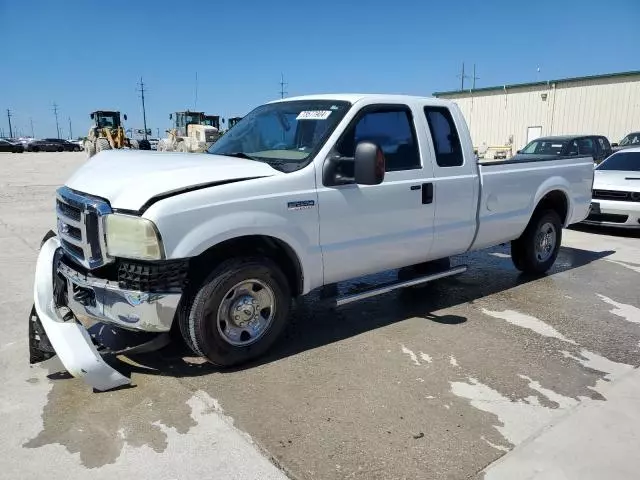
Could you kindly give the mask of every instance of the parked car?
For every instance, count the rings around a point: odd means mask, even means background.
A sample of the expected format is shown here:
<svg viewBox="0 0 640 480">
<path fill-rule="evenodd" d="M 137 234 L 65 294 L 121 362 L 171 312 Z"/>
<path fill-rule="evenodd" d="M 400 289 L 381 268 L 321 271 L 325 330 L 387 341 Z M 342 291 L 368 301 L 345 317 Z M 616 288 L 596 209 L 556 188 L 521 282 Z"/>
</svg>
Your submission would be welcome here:
<svg viewBox="0 0 640 480">
<path fill-rule="evenodd" d="M 595 174 L 590 213 L 584 223 L 588 224 L 640 229 L 640 146 L 622 150 L 615 153 L 608 158 L 595 169 Z"/>
<path fill-rule="evenodd" d="M 0 139 L 0 152 L 23 153 L 24 151 L 24 147 L 21 143 L 7 140 L 5 139 Z"/>
<path fill-rule="evenodd" d="M 619 144 L 615 143 L 612 144 L 613 150 L 617 151 L 628 148 L 636 147 L 640 147 L 640 132 L 632 132 L 627 135 L 621 140 Z"/>
<path fill-rule="evenodd" d="M 530 142 L 523 148 L 512 158 L 515 160 L 525 160 L 529 159 L 531 155 L 543 155 L 550 159 L 555 157 L 586 155 L 591 156 L 596 164 L 600 163 L 612 153 L 611 145 L 606 137 L 599 135 L 581 135 L 579 136 L 552 136 L 539 138 Z"/>
<path fill-rule="evenodd" d="M 26 151 L 37 152 L 44 151 L 51 152 L 76 151 L 80 151 L 81 147 L 77 144 L 63 139 L 46 138 L 48 139 L 36 140 L 29 142 L 26 146 Z"/>
<path fill-rule="evenodd" d="M 157 150 L 159 139 L 155 138 L 149 138 L 150 149 L 153 150 Z"/>
<path fill-rule="evenodd" d="M 82 377 L 99 391 L 131 383 L 129 379 L 103 361 L 85 327 L 70 318 L 90 318 L 105 325 L 121 339 L 133 329 L 145 348 L 165 346 L 169 331 L 180 331 L 190 349 L 219 366 L 242 364 L 267 352 L 287 326 L 292 299 L 312 291 L 369 274 L 401 267 L 398 281 L 333 299 L 338 306 L 398 289 L 410 287 L 465 272 L 466 266 L 449 266 L 449 256 L 510 242 L 514 267 L 530 274 L 540 274 L 553 266 L 560 247 L 563 227 L 583 220 L 588 215 L 594 171 L 591 156 L 576 156 L 529 163 L 508 160 L 477 163 L 467 125 L 460 109 L 452 101 L 408 96 L 344 94 L 300 97 L 282 100 L 257 107 L 208 149 L 208 154 L 177 153 L 163 156 L 136 150 L 104 150 L 76 172 L 57 193 L 58 234 L 46 235 L 36 264 L 35 314 L 30 317 L 32 358 L 43 358 L 38 342 L 54 350 L 71 375 Z"/>
</svg>

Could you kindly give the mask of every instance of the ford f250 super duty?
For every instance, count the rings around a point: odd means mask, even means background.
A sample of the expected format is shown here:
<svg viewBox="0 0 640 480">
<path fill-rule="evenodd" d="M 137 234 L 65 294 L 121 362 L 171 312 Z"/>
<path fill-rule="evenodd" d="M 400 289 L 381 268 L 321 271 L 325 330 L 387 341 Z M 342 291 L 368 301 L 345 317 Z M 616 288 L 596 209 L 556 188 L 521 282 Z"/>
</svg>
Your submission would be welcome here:
<svg viewBox="0 0 640 480">
<path fill-rule="evenodd" d="M 416 265 L 511 241 L 513 265 L 524 273 L 545 273 L 556 260 L 564 226 L 582 221 L 588 215 L 593 181 L 593 161 L 590 157 L 531 158 L 484 163 L 476 161 L 470 135 L 460 110 L 450 101 L 406 96 L 344 94 L 293 98 L 258 106 L 203 154 L 109 151 L 99 153 L 78 170 L 56 193 L 57 233 L 50 232 L 43 241 L 37 262 L 30 332 L 32 364 L 56 353 L 71 375 L 82 377 L 98 391 L 126 385 L 130 380 L 104 361 L 103 353 L 139 352 L 163 346 L 173 326 L 193 352 L 220 366 L 236 365 L 262 355 L 276 340 L 287 323 L 292 299 L 322 287 L 377 272 Z M 340 305 L 403 287 L 411 287 L 465 271 L 465 265 L 407 278 L 335 299 Z M 119 347 L 106 347 L 105 335 L 120 336 L 128 340 Z"/>
</svg>

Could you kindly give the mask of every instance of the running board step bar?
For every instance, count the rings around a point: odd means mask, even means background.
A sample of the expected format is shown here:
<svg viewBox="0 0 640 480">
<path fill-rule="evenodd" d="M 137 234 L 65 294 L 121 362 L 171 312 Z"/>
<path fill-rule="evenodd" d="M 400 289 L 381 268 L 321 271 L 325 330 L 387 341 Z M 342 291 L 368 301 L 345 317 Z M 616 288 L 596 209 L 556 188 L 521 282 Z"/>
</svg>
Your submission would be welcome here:
<svg viewBox="0 0 640 480">
<path fill-rule="evenodd" d="M 341 306 L 368 298 L 387 293 L 397 289 L 411 287 L 424 284 L 439 279 L 464 273 L 468 269 L 467 265 L 460 265 L 444 271 L 437 273 L 419 277 L 413 279 L 386 284 L 376 288 L 353 294 L 340 297 L 335 300 L 337 306 Z"/>
</svg>

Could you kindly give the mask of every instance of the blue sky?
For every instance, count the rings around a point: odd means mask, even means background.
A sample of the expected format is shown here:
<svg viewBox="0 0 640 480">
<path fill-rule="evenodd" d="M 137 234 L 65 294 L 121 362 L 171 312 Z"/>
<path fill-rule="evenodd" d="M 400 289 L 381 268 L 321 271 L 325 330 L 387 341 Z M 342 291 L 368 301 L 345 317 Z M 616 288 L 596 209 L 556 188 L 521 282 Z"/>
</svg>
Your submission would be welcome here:
<svg viewBox="0 0 640 480">
<path fill-rule="evenodd" d="M 74 136 L 87 134 L 90 110 L 113 109 L 129 114 L 128 127 L 142 128 L 142 113 L 136 85 L 142 75 L 148 88 L 146 100 L 148 128 L 169 128 L 168 113 L 194 107 L 196 71 L 199 80 L 197 109 L 225 117 L 241 115 L 260 103 L 279 97 L 280 73 L 284 73 L 289 95 L 334 92 L 377 92 L 427 95 L 460 87 L 458 76 L 463 60 L 470 74 L 473 63 L 477 64 L 477 87 L 537 80 L 540 66 L 539 80 L 640 69 L 640 6 L 637 0 L 609 0 L 604 4 L 579 0 L 494 1 L 488 0 L 433 1 L 407 0 L 382 1 L 328 0 L 317 2 L 270 0 L 169 2 L 142 0 L 100 2 L 89 0 L 0 0 L 0 41 L 2 56 L 0 71 L 0 127 L 8 134 L 6 108 L 12 109 L 14 127 L 28 135 L 32 117 L 37 137 L 56 136 L 52 102 L 59 104 L 60 124 L 66 137 L 71 116 Z"/>
</svg>

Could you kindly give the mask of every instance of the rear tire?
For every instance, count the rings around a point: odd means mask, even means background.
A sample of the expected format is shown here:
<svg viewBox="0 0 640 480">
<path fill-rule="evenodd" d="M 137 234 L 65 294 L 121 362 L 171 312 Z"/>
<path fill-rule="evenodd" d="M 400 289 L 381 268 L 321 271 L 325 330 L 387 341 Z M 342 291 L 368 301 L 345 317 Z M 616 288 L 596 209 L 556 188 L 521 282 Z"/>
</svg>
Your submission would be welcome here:
<svg viewBox="0 0 640 480">
<path fill-rule="evenodd" d="M 95 142 L 88 141 L 88 140 L 84 142 L 84 149 L 87 154 L 87 159 L 88 159 L 95 155 L 96 151 L 96 147 L 94 143 Z"/>
<path fill-rule="evenodd" d="M 40 151 L 39 147 L 34 147 L 30 150 L 33 152 L 38 153 Z"/>
<path fill-rule="evenodd" d="M 62 147 L 58 147 L 57 150 L 57 152 L 64 152 L 64 148 Z"/>
<path fill-rule="evenodd" d="M 188 149 L 186 143 L 183 141 L 180 142 L 179 141 L 176 147 L 176 151 L 183 153 L 188 153 Z"/>
<path fill-rule="evenodd" d="M 101 137 L 97 139 L 96 144 L 96 153 L 100 152 L 104 150 L 110 150 L 111 146 L 108 139 L 103 137 Z"/>
<path fill-rule="evenodd" d="M 140 140 L 138 144 L 140 150 L 151 150 L 151 146 L 149 141 L 147 140 Z"/>
<path fill-rule="evenodd" d="M 561 245 L 562 235 L 562 223 L 558 213 L 553 210 L 544 210 L 535 213 L 521 236 L 511 243 L 511 255 L 514 266 L 523 273 L 539 275 L 548 271 L 553 265 L 556 259 Z"/>
<path fill-rule="evenodd" d="M 275 342 L 282 332 L 288 320 L 291 301 L 291 291 L 287 280 L 281 269 L 271 259 L 264 257 L 232 258 L 220 264 L 190 297 L 188 293 L 178 315 L 179 328 L 186 344 L 198 355 L 204 356 L 212 363 L 219 366 L 227 367 L 244 363 L 256 358 L 265 353 Z"/>
</svg>

